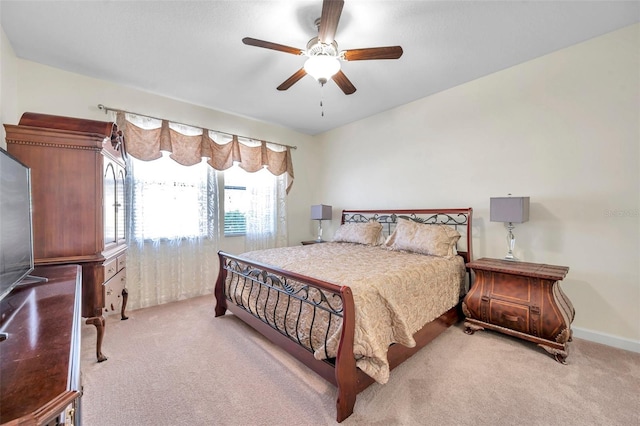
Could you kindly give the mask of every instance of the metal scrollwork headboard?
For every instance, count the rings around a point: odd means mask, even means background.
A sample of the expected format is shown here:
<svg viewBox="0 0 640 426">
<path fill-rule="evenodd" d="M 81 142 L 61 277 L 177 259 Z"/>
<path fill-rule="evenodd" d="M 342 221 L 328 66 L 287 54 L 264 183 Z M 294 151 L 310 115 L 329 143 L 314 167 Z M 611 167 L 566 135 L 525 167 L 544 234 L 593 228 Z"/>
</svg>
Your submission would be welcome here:
<svg viewBox="0 0 640 426">
<path fill-rule="evenodd" d="M 465 208 L 461 209 L 435 209 L 395 210 L 343 210 L 342 215 L 342 223 L 363 223 L 371 221 L 375 221 L 383 225 L 383 231 L 386 236 L 390 235 L 394 230 L 399 218 L 407 219 L 416 222 L 426 224 L 434 224 L 450 226 L 457 230 L 461 235 L 457 249 L 458 253 L 468 262 L 473 259 L 472 252 L 472 208 Z"/>
</svg>

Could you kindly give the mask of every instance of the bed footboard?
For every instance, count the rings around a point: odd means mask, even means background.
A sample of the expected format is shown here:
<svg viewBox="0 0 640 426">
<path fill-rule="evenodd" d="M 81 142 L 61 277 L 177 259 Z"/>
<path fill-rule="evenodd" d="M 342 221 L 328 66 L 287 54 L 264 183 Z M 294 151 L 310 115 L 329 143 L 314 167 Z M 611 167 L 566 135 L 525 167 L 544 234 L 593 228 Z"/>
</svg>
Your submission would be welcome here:
<svg viewBox="0 0 640 426">
<path fill-rule="evenodd" d="M 359 388 L 358 384 L 363 373 L 357 369 L 353 349 L 355 322 L 355 309 L 351 289 L 346 286 L 340 286 L 251 261 L 219 251 L 220 269 L 214 292 L 216 298 L 215 317 L 223 316 L 227 309 L 337 387 L 338 395 L 336 405 L 338 423 L 352 414 Z M 314 358 L 314 352 L 327 348 L 327 340 L 335 334 L 335 330 L 339 330 L 339 343 L 336 357 L 320 360 Z"/>
</svg>

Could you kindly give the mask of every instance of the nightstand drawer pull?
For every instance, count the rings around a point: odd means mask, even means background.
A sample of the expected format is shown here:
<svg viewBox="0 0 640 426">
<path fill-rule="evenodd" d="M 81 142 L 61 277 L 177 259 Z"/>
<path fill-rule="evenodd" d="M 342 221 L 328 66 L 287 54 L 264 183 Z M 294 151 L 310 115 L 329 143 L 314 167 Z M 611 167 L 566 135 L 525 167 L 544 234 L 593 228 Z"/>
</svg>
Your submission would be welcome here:
<svg viewBox="0 0 640 426">
<path fill-rule="evenodd" d="M 519 322 L 520 318 L 520 317 L 513 315 L 511 315 L 504 313 L 502 315 L 505 320 L 511 322 Z"/>
</svg>

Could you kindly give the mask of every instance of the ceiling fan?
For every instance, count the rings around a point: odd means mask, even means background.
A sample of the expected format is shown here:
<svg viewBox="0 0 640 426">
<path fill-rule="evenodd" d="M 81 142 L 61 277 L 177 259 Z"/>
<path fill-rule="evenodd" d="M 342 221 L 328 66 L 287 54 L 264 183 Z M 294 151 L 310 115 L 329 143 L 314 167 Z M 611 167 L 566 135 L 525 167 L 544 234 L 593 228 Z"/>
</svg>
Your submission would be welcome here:
<svg viewBox="0 0 640 426">
<path fill-rule="evenodd" d="M 347 61 L 387 59 L 399 59 L 403 53 L 401 46 L 394 46 L 354 49 L 339 51 L 337 43 L 334 38 L 344 4 L 344 0 L 323 0 L 321 17 L 315 21 L 318 31 L 318 36 L 311 39 L 307 44 L 306 50 L 296 48 L 248 37 L 242 39 L 244 44 L 308 57 L 303 67 L 276 88 L 282 91 L 288 89 L 308 73 L 323 85 L 331 78 L 346 95 L 354 93 L 357 89 L 340 69 L 340 60 Z"/>
</svg>

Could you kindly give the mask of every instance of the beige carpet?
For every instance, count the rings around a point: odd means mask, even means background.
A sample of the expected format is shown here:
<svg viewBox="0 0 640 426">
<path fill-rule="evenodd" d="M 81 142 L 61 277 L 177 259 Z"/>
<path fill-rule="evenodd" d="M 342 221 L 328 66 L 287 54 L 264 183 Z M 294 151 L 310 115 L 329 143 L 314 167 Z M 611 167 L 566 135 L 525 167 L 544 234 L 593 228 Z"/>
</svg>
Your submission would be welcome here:
<svg viewBox="0 0 640 426">
<path fill-rule="evenodd" d="M 109 359 L 101 364 L 95 361 L 95 328 L 85 325 L 82 329 L 82 374 L 84 387 L 82 417 L 84 426 L 128 425 L 335 425 L 335 388 L 266 340 L 231 314 L 214 319 L 212 295 L 184 301 L 129 312 L 129 320 L 121 321 L 116 317 L 108 317 L 103 352 Z M 466 335 L 459 323 L 392 372 L 390 382 L 384 385 L 375 384 L 358 395 L 354 414 L 341 424 L 350 425 L 640 425 L 640 354 L 616 349 L 578 339 L 571 343 L 567 365 L 561 365 L 545 352 L 532 344 L 493 332 L 479 332 L 472 336 Z"/>
</svg>

